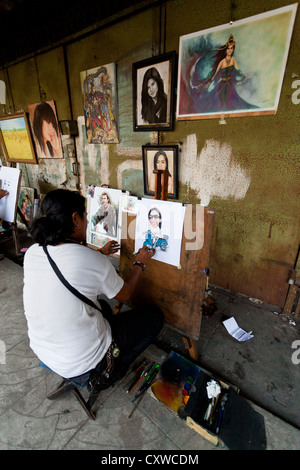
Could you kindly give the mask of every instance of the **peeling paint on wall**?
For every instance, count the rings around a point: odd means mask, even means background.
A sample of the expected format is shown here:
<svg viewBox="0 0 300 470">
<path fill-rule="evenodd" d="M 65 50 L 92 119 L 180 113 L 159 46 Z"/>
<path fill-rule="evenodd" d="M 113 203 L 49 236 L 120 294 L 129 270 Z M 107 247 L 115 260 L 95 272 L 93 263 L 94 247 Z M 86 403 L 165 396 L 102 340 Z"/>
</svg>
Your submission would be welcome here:
<svg viewBox="0 0 300 470">
<path fill-rule="evenodd" d="M 212 197 L 216 196 L 225 199 L 232 197 L 235 199 L 240 199 L 244 198 L 250 185 L 251 180 L 249 171 L 241 167 L 238 163 L 233 161 L 233 156 L 232 149 L 229 143 L 221 143 L 213 139 L 207 140 L 198 157 L 197 154 L 197 139 L 196 134 L 190 134 L 187 138 L 183 145 L 179 168 L 179 177 L 182 183 L 188 184 L 197 194 L 201 201 L 201 205 L 208 205 Z"/>
<path fill-rule="evenodd" d="M 89 184 L 111 184 L 110 181 L 110 144 L 94 144 L 88 143 L 85 134 L 85 123 L 84 116 L 80 116 L 78 119 L 78 123 L 79 135 L 76 141 L 77 153 L 81 168 L 80 177 L 81 188 L 84 194 Z M 124 161 L 118 165 L 116 169 L 117 179 L 117 189 L 123 189 L 122 173 L 126 171 L 128 175 L 128 170 L 143 170 L 143 166 L 141 156 L 141 147 L 123 147 L 119 144 L 113 146 L 114 149 L 119 156 L 128 156 L 132 158 Z M 91 180 L 92 174 L 89 178 L 88 175 L 89 169 L 98 176 L 95 180 Z M 135 157 L 137 159 L 131 159 Z"/>
<path fill-rule="evenodd" d="M 126 161 L 119 165 L 117 170 L 117 174 L 118 188 L 122 188 L 122 173 L 123 171 L 131 169 L 136 170 L 143 170 L 143 166 L 142 161 L 136 160 L 126 160 Z"/>
</svg>

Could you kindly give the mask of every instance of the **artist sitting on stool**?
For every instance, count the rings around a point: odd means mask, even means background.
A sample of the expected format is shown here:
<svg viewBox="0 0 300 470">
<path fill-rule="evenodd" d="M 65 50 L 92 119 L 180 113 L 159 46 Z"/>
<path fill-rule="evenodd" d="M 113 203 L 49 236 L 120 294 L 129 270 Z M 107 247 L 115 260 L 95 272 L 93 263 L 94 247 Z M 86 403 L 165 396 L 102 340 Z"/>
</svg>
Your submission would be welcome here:
<svg viewBox="0 0 300 470">
<path fill-rule="evenodd" d="M 108 358 L 108 352 L 112 350 L 111 345 L 115 343 L 120 352 L 115 364 L 108 386 L 124 376 L 130 364 L 152 341 L 162 328 L 164 319 L 161 310 L 153 305 L 146 305 L 112 316 L 109 305 L 101 301 L 103 314 L 85 303 L 68 290 L 54 272 L 46 255 L 47 250 L 66 280 L 82 294 L 89 298 L 98 306 L 97 297 L 102 294 L 110 299 L 114 298 L 122 302 L 129 301 L 143 268 L 155 253 L 143 246 L 136 255 L 135 262 L 128 278 L 125 282 L 116 272 L 107 255 L 114 253 L 120 248 L 116 241 L 108 242 L 99 252 L 86 246 L 87 213 L 85 207 L 85 198 L 76 192 L 63 189 L 48 192 L 42 203 L 41 210 L 42 216 L 33 222 L 31 232 L 36 243 L 27 250 L 24 261 L 24 289 L 23 294 L 25 315 L 27 320 L 30 346 L 42 363 L 59 375 L 72 381 L 77 386 L 81 386 L 90 378 L 91 372 L 106 370 Z"/>
</svg>

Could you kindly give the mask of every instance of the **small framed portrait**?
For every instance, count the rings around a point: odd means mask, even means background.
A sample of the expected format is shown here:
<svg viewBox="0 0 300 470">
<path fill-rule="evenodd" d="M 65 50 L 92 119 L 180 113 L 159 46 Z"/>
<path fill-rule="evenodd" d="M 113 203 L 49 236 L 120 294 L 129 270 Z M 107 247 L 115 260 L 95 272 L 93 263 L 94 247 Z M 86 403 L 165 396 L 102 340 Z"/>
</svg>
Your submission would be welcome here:
<svg viewBox="0 0 300 470">
<path fill-rule="evenodd" d="M 36 156 L 34 148 L 27 116 L 25 112 L 20 112 L 18 113 L 4 116 L 0 118 L 0 139 L 5 157 L 8 162 L 29 163 L 37 164 Z"/>
<path fill-rule="evenodd" d="M 143 161 L 144 189 L 145 195 L 155 195 L 155 175 L 154 170 L 168 170 L 168 198 L 173 199 L 178 199 L 178 145 L 172 145 L 160 146 L 154 145 L 142 145 Z"/>
<path fill-rule="evenodd" d="M 139 62 L 133 63 L 132 68 L 133 98 L 133 131 L 162 130 L 173 130 L 174 124 L 174 113 L 175 73 L 176 51 L 171 52 L 144 60 Z"/>
</svg>

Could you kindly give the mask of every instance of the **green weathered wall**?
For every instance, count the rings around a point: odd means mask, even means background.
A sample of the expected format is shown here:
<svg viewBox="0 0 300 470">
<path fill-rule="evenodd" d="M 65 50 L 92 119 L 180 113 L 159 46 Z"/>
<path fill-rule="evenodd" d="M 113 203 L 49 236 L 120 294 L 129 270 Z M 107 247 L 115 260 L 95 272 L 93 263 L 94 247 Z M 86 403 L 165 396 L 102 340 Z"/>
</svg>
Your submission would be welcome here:
<svg viewBox="0 0 300 470">
<path fill-rule="evenodd" d="M 211 283 L 282 306 L 287 292 L 288 269 L 293 267 L 299 244 L 299 121 L 300 105 L 292 102 L 293 84 L 300 74 L 299 60 L 300 20 L 298 10 L 292 39 L 277 114 L 268 116 L 226 118 L 226 125 L 220 125 L 218 119 L 176 122 L 174 132 L 160 132 L 160 143 L 180 143 L 179 166 L 179 201 L 207 204 L 215 209 L 215 221 L 211 252 Z M 156 55 L 163 50 L 158 43 L 160 14 L 157 8 L 147 10 L 124 21 L 103 29 L 84 38 L 12 64 L 0 73 L 0 79 L 5 80 L 8 73 L 9 81 L 7 111 L 27 110 L 28 104 L 40 101 L 40 87 L 47 100 L 55 100 L 59 120 L 78 119 L 80 135 L 77 139 L 77 153 L 80 164 L 80 188 L 85 195 L 88 184 L 109 184 L 113 187 L 126 189 L 139 196 L 143 196 L 142 151 L 140 146 L 156 139 L 156 133 L 133 132 L 132 105 L 132 63 Z M 96 145 L 86 143 L 83 125 L 83 111 L 80 81 L 80 71 L 112 62 L 117 63 L 120 144 Z M 222 0 L 169 0 L 166 4 L 165 52 L 179 49 L 179 36 L 227 23 L 230 19 L 230 3 Z M 71 171 L 71 163 L 65 151 L 65 158 L 58 161 L 43 160 L 39 165 L 19 165 L 23 170 L 23 182 L 43 193 L 54 187 L 76 187 L 77 181 Z M 284 1 L 256 1 L 238 0 L 234 15 L 235 21 L 290 4 Z M 211 160 L 202 165 L 204 155 L 211 155 Z M 64 149 L 71 140 L 64 136 Z M 71 103 L 68 98 L 68 79 Z"/>
</svg>

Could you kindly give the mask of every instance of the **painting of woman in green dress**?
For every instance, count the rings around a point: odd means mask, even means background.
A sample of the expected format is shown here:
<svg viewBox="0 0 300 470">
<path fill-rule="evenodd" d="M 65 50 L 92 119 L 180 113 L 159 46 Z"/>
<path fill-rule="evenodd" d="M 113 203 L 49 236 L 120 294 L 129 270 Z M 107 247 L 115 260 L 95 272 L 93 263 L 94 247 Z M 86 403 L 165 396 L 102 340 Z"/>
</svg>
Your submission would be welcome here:
<svg viewBox="0 0 300 470">
<path fill-rule="evenodd" d="M 177 105 L 177 120 L 192 119 L 203 119 L 209 117 L 257 115 L 262 114 L 275 114 L 277 110 L 296 12 L 297 5 L 291 5 L 235 22 L 230 25 L 223 25 L 203 31 L 185 35 L 180 38 L 179 53 L 179 63 Z"/>
</svg>

